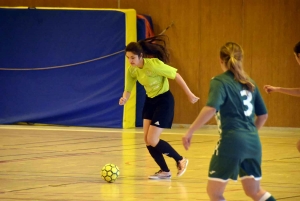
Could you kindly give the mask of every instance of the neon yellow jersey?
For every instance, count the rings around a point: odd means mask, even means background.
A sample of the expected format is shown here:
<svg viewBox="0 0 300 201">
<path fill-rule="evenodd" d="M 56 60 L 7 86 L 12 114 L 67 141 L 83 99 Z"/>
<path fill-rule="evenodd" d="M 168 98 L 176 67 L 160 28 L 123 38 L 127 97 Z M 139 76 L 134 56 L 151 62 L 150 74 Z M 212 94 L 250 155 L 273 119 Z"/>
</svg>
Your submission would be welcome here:
<svg viewBox="0 0 300 201">
<path fill-rule="evenodd" d="M 175 79 L 177 71 L 177 69 L 170 66 L 164 63 L 158 59 L 156 58 L 144 58 L 144 64 L 143 68 L 141 68 L 130 66 L 127 71 L 126 75 L 126 79 L 125 90 L 126 91 L 130 92 L 132 89 L 137 80 L 138 80 L 140 84 L 144 86 L 146 93 L 148 97 L 152 98 L 160 94 L 162 94 L 169 90 L 169 85 L 168 78 L 171 79 Z"/>
</svg>

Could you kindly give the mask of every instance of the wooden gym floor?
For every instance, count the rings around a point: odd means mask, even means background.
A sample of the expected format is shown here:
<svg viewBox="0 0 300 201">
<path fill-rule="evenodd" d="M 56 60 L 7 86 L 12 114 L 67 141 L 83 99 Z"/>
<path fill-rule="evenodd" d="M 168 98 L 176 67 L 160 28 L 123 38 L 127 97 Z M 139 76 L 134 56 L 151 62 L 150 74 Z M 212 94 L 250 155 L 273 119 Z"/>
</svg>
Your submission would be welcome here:
<svg viewBox="0 0 300 201">
<path fill-rule="evenodd" d="M 208 127 L 198 130 L 193 138 L 192 145 L 190 151 L 185 151 L 181 143 L 181 137 L 187 128 L 176 128 L 165 130 L 161 137 L 166 140 L 182 155 L 188 158 L 190 162 L 186 173 L 180 178 L 176 178 L 176 169 L 174 160 L 166 157 L 167 162 L 173 174 L 173 178 L 168 181 L 158 181 L 148 180 L 147 176 L 157 171 L 157 167 L 144 145 L 142 129 L 116 129 L 50 126 L 22 126 L 18 125 L 8 126 L 2 125 L 0 129 L 0 200 L 10 201 L 107 201 L 188 200 L 207 201 L 206 188 L 208 165 L 213 150 L 218 139 L 218 135 L 215 127 Z M 260 132 L 263 149 L 263 163 L 262 168 L 263 172 L 262 187 L 273 194 L 277 200 L 288 201 L 300 201 L 300 154 L 294 146 L 300 137 L 300 128 L 263 128 Z M 246 201 L 251 200 L 244 195 L 240 181 L 236 182 L 230 181 L 226 189 L 225 196 L 227 201 Z M 101 179 L 100 170 L 107 163 L 115 163 L 120 169 L 120 176 L 115 183 L 107 183 Z"/>
</svg>

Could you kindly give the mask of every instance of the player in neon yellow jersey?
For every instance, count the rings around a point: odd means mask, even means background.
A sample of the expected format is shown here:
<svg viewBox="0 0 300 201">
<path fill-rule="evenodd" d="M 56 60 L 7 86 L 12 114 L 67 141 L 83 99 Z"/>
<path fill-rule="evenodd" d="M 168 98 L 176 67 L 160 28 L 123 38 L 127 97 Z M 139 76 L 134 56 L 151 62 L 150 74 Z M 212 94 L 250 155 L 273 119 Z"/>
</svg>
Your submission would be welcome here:
<svg viewBox="0 0 300 201">
<path fill-rule="evenodd" d="M 187 95 L 188 99 L 191 103 L 197 102 L 199 98 L 192 93 L 187 85 L 176 69 L 166 64 L 169 59 L 168 54 L 163 36 L 157 36 L 136 42 L 131 42 L 126 47 L 126 56 L 131 66 L 129 68 L 126 74 L 126 79 L 125 90 L 119 102 L 120 105 L 124 105 L 129 98 L 131 91 L 137 80 L 144 87 L 147 95 L 143 109 L 143 121 L 144 139 L 148 151 L 160 168 L 160 170 L 153 175 L 149 176 L 149 179 L 171 179 L 171 172 L 164 159 L 163 154 L 173 158 L 176 162 L 178 171 L 176 176 L 182 176 L 186 170 L 188 164 L 188 160 L 177 153 L 177 151 L 167 142 L 161 139 L 160 136 L 164 128 L 171 128 L 174 115 L 174 99 L 172 94 L 169 89 L 169 79 L 175 80 Z"/>
</svg>

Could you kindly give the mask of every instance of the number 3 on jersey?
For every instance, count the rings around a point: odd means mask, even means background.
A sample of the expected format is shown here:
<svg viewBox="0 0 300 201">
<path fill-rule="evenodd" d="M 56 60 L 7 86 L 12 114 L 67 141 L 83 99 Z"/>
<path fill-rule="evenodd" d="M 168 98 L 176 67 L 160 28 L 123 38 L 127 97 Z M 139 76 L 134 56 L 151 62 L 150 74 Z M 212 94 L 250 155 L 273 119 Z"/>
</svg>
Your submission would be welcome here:
<svg viewBox="0 0 300 201">
<path fill-rule="evenodd" d="M 240 90 L 240 93 L 242 97 L 245 96 L 248 98 L 245 100 L 243 100 L 243 104 L 249 108 L 245 111 L 244 112 L 245 116 L 250 116 L 252 113 L 253 109 L 253 105 L 251 103 L 252 97 L 252 93 L 250 91 L 246 90 L 242 90 L 241 92 Z"/>
</svg>

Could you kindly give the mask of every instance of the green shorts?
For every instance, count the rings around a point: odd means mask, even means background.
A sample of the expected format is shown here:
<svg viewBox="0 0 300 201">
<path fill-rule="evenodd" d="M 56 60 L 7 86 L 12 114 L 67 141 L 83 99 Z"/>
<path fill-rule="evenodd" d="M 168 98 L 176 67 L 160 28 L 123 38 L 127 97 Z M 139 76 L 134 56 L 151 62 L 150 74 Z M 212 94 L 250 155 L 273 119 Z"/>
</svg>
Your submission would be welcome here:
<svg viewBox="0 0 300 201">
<path fill-rule="evenodd" d="M 248 178 L 253 178 L 256 180 L 260 180 L 261 178 L 261 158 L 247 158 L 243 159 L 239 158 L 233 158 L 226 156 L 222 156 L 216 155 L 214 154 L 211 159 L 208 174 L 209 180 L 213 180 L 222 182 L 226 182 L 230 179 L 236 181 L 238 177 L 239 176 L 241 180 Z"/>
</svg>

